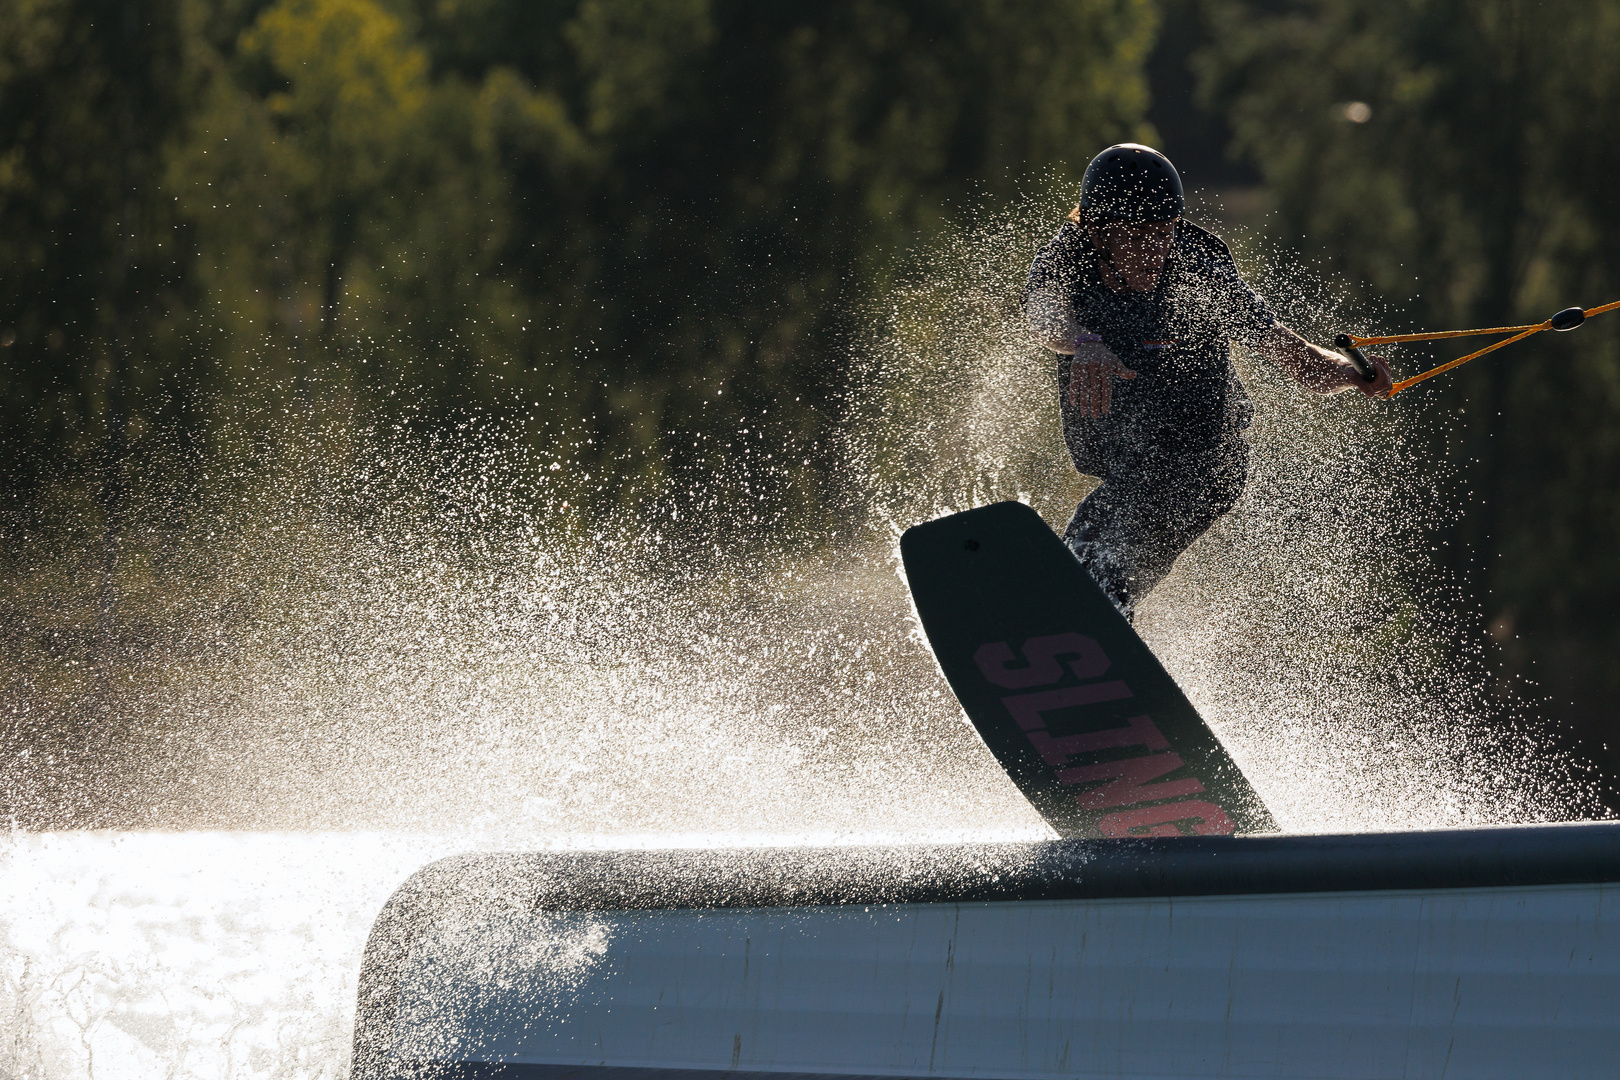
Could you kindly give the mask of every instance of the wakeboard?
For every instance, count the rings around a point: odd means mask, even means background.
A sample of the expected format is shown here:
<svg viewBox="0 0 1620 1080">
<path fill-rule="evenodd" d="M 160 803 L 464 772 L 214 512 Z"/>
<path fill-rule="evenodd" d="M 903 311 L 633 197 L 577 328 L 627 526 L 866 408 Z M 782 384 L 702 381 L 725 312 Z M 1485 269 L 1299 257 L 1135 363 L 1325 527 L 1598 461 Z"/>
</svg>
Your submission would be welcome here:
<svg viewBox="0 0 1620 1080">
<path fill-rule="evenodd" d="M 1275 832 L 1277 825 L 1247 779 L 1168 673 L 1073 555 L 1033 509 L 1019 502 L 1002 502 L 908 528 L 900 540 L 903 563 L 918 615 L 941 669 L 970 721 L 1019 789 L 1062 837 L 1114 837 Z"/>
</svg>

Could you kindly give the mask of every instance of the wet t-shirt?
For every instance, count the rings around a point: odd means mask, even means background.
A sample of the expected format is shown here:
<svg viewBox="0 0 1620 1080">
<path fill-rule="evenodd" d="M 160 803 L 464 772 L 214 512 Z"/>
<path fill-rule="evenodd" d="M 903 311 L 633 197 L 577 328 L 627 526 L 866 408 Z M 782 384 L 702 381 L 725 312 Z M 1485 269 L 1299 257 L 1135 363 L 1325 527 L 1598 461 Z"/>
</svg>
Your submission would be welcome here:
<svg viewBox="0 0 1620 1080">
<path fill-rule="evenodd" d="M 1026 302 L 1065 302 L 1074 322 L 1101 339 L 1137 377 L 1114 379 L 1111 412 L 1099 418 L 1083 417 L 1070 399 L 1070 355 L 1058 356 L 1058 379 L 1065 437 L 1077 468 L 1102 477 L 1164 455 L 1214 451 L 1248 425 L 1253 411 L 1231 363 L 1230 342 L 1254 346 L 1277 322 L 1271 310 L 1242 279 L 1226 244 L 1207 230 L 1180 221 L 1167 263 L 1153 292 L 1113 292 L 1103 282 L 1096 252 L 1083 226 L 1067 222 L 1037 257 L 1030 272 Z"/>
</svg>

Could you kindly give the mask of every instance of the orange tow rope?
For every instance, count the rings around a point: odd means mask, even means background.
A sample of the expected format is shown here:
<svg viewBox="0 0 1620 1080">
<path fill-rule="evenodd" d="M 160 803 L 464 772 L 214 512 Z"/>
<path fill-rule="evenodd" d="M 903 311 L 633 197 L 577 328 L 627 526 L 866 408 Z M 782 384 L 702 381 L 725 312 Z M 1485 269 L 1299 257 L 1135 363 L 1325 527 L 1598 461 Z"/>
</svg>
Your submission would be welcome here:
<svg viewBox="0 0 1620 1080">
<path fill-rule="evenodd" d="M 1620 300 L 1594 308 L 1588 309 L 1568 309 L 1541 323 L 1508 327 L 1363 337 L 1348 334 L 1351 345 L 1356 348 L 1373 345 L 1440 340 L 1458 337 L 1498 334 L 1513 335 L 1475 352 L 1442 364 L 1422 373 L 1394 383 L 1389 396 L 1500 348 L 1546 330 L 1555 329 L 1554 321 L 1570 312 L 1579 313 L 1580 317 L 1570 326 L 1560 329 L 1573 329 L 1586 319 L 1620 308 Z"/>
</svg>

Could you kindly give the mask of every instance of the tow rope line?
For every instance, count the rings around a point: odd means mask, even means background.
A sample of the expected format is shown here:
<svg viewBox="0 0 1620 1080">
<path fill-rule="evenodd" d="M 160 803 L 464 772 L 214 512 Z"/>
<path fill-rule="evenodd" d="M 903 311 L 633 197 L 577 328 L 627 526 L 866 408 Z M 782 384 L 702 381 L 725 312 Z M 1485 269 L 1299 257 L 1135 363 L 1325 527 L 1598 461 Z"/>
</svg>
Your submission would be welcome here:
<svg viewBox="0 0 1620 1080">
<path fill-rule="evenodd" d="M 1335 345 L 1350 354 L 1353 361 L 1362 360 L 1356 366 L 1361 369 L 1366 359 L 1358 353 L 1362 347 L 1385 344 L 1431 341 L 1461 337 L 1500 334 L 1511 335 L 1484 348 L 1394 383 L 1389 396 L 1486 354 L 1546 330 L 1566 331 L 1575 329 L 1587 319 L 1620 308 L 1620 300 L 1587 310 L 1575 307 L 1562 310 L 1543 322 L 1518 326 L 1363 337 L 1349 334 L 1339 334 L 1335 339 Z"/>
</svg>

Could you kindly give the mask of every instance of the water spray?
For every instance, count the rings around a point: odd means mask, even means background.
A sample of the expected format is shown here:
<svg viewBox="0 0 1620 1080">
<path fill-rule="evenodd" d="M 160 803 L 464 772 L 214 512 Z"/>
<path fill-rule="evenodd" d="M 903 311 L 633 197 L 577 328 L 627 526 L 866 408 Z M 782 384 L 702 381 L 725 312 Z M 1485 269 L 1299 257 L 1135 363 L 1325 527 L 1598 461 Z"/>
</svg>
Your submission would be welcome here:
<svg viewBox="0 0 1620 1080">
<path fill-rule="evenodd" d="M 1575 329 L 1589 318 L 1620 308 L 1620 300 L 1590 309 L 1571 307 L 1559 311 L 1543 322 L 1518 326 L 1363 337 L 1342 332 L 1335 336 L 1334 345 L 1353 365 L 1362 379 L 1370 383 L 1376 379 L 1377 373 L 1371 361 L 1362 350 L 1365 346 L 1400 343 L 1432 341 L 1460 337 L 1500 334 L 1509 336 L 1475 352 L 1439 365 L 1419 374 L 1394 383 L 1389 396 L 1486 354 L 1546 330 L 1565 332 Z"/>
</svg>

